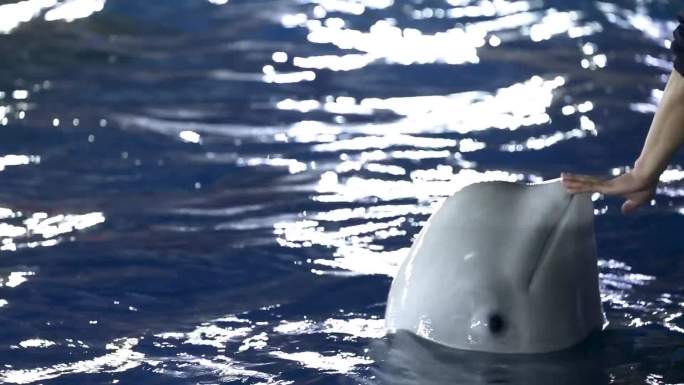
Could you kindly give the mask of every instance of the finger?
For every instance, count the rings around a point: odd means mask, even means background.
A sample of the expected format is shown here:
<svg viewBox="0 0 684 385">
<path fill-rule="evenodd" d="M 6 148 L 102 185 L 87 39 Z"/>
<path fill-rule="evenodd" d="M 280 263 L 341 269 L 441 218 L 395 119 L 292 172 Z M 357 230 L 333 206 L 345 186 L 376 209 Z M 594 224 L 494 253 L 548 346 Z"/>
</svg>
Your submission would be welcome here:
<svg viewBox="0 0 684 385">
<path fill-rule="evenodd" d="M 566 191 L 569 193 L 573 194 L 584 193 L 594 192 L 596 190 L 590 186 L 579 185 L 577 186 L 564 186 Z"/>
<path fill-rule="evenodd" d="M 628 194 L 625 196 L 627 199 L 632 201 L 636 203 L 641 206 L 651 201 L 653 194 L 648 191 L 641 191 L 636 193 Z"/>
<path fill-rule="evenodd" d="M 585 186 L 588 184 L 574 177 L 565 177 L 561 179 L 561 184 L 565 187 L 574 187 Z"/>
<path fill-rule="evenodd" d="M 563 181 L 570 180 L 575 178 L 576 176 L 576 174 L 569 173 L 565 172 L 561 172 L 560 177 L 562 182 Z"/>
<path fill-rule="evenodd" d="M 585 192 L 592 192 L 597 191 L 602 192 L 603 187 L 604 183 L 594 178 L 590 178 L 574 179 L 568 179 L 562 180 L 562 184 L 567 191 L 572 193 Z"/>
<path fill-rule="evenodd" d="M 569 187 L 566 186 L 565 189 L 567 193 L 573 194 L 586 193 L 593 192 L 594 190 L 585 186 Z"/>
<path fill-rule="evenodd" d="M 562 181 L 582 183 L 586 183 L 593 184 L 602 182 L 602 180 L 593 176 L 576 174 L 563 173 L 561 176 Z"/>
<path fill-rule="evenodd" d="M 627 200 L 623 203 L 622 210 L 623 214 L 629 214 L 633 212 L 637 209 L 645 204 L 651 199 L 651 195 L 647 193 L 640 192 L 635 194 L 630 194 L 626 196 Z"/>
<path fill-rule="evenodd" d="M 565 174 L 561 174 L 561 183 L 564 185 L 574 183 L 578 183 L 582 182 L 582 181 L 578 175 L 572 174 L 567 174 L 563 173 Z"/>
<path fill-rule="evenodd" d="M 642 205 L 637 202 L 632 200 L 626 200 L 623 204 L 621 208 L 621 210 L 624 215 L 628 215 L 632 213 Z"/>
</svg>

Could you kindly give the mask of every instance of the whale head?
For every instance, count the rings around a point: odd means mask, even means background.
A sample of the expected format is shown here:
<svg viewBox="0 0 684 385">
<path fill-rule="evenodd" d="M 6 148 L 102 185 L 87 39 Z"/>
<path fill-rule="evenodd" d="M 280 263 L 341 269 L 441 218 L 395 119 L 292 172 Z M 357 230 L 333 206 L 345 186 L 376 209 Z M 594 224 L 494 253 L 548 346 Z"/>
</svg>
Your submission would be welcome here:
<svg viewBox="0 0 684 385">
<path fill-rule="evenodd" d="M 448 198 L 430 218 L 419 234 L 391 286 L 386 311 L 386 326 L 389 331 L 406 330 L 426 339 L 458 349 L 505 353 L 541 353 L 564 349 L 578 343 L 594 330 L 601 329 L 605 323 L 598 286 L 597 260 L 593 226 L 593 205 L 588 194 L 567 194 L 558 180 L 540 184 L 528 185 L 504 182 L 489 182 L 470 185 Z"/>
</svg>

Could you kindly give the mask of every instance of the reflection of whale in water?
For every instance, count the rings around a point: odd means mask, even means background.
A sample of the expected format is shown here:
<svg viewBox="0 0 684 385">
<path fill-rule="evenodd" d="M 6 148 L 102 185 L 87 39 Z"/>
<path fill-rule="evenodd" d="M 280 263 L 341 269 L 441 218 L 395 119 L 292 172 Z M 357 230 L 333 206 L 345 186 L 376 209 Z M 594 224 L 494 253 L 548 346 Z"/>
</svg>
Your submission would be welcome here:
<svg viewBox="0 0 684 385">
<path fill-rule="evenodd" d="M 604 331 L 592 335 L 579 344 L 565 350 L 543 354 L 501 354 L 453 349 L 436 344 L 402 330 L 386 338 L 372 341 L 367 347 L 368 355 L 376 363 L 371 370 L 373 381 L 359 381 L 359 383 L 370 385 L 450 385 L 457 384 L 480 385 L 498 384 L 521 385 L 589 385 L 667 383 L 683 383 L 684 377 L 680 373 L 684 360 L 684 336 L 662 327 L 636 328 L 614 325 Z M 661 379 L 647 382 L 649 378 Z"/>
<path fill-rule="evenodd" d="M 374 341 L 369 347 L 369 356 L 377 362 L 372 371 L 374 385 L 388 384 L 397 385 L 419 384 L 423 385 L 486 384 L 546 385 L 551 384 L 577 385 L 597 384 L 609 384 L 610 368 L 628 363 L 635 357 L 629 353 L 629 343 L 622 340 L 622 347 L 627 353 L 620 352 L 608 345 L 603 335 L 599 336 L 594 335 L 582 343 L 570 349 L 546 354 L 496 354 L 452 349 L 429 342 L 405 331 L 400 331 L 386 339 Z M 613 340 L 620 338 L 607 338 Z"/>
<path fill-rule="evenodd" d="M 423 228 L 393 283 L 389 295 L 386 316 L 389 331 L 407 330 L 427 339 L 449 346 L 461 349 L 506 353 L 540 353 L 563 349 L 578 343 L 591 332 L 601 328 L 605 321 L 599 296 L 597 263 L 593 230 L 593 207 L 588 195 L 568 195 L 557 181 L 534 185 L 525 185 L 501 182 L 481 183 L 468 186 L 445 201 Z"/>
</svg>

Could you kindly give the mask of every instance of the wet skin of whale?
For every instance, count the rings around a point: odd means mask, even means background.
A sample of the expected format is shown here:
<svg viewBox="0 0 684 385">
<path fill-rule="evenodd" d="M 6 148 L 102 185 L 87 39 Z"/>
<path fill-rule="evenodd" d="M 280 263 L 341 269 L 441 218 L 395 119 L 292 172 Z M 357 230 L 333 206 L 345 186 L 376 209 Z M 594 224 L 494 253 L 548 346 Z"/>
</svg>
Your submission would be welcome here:
<svg viewBox="0 0 684 385">
<path fill-rule="evenodd" d="M 388 331 L 407 330 L 419 336 L 453 348 L 502 353 L 542 353 L 564 349 L 578 343 L 591 333 L 604 327 L 605 319 L 599 295 L 597 261 L 593 225 L 593 205 L 588 194 L 571 195 L 565 192 L 559 180 L 532 185 L 503 182 L 487 182 L 470 185 L 448 198 L 430 218 L 416 239 L 391 286 L 386 311 L 386 324 Z"/>
</svg>

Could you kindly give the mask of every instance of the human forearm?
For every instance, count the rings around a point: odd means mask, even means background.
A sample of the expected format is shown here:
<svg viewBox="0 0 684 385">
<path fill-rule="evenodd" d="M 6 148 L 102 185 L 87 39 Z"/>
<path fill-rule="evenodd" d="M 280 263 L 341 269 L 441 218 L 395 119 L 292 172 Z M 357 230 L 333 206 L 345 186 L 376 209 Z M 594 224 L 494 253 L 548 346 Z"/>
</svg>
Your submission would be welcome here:
<svg viewBox="0 0 684 385">
<path fill-rule="evenodd" d="M 684 78 L 677 71 L 673 71 L 667 84 L 661 101 L 654 117 L 641 153 L 635 164 L 634 173 L 648 183 L 653 183 L 657 181 L 660 175 L 667 166 L 675 152 L 684 142 Z"/>
<path fill-rule="evenodd" d="M 677 149 L 684 144 L 684 77 L 684 17 L 684 12 L 679 15 L 680 26 L 673 33 L 672 50 L 675 55 L 674 69 L 671 74 L 651 125 L 640 155 L 636 161 L 634 168 L 616 177 L 606 180 L 591 176 L 562 173 L 562 182 L 567 191 L 571 193 L 599 192 L 606 194 L 623 196 L 625 200 L 622 206 L 622 212 L 628 214 L 646 203 L 654 196 L 660 176 L 670 162 Z"/>
</svg>

